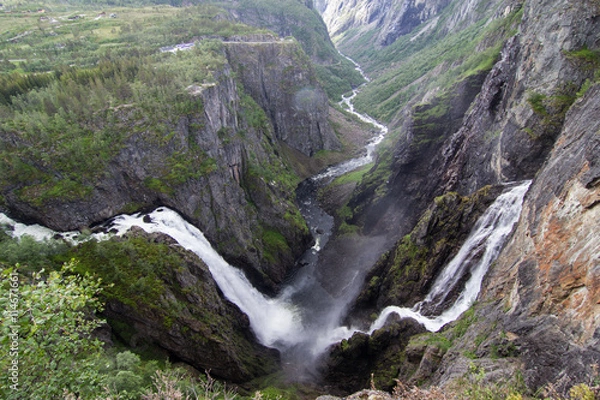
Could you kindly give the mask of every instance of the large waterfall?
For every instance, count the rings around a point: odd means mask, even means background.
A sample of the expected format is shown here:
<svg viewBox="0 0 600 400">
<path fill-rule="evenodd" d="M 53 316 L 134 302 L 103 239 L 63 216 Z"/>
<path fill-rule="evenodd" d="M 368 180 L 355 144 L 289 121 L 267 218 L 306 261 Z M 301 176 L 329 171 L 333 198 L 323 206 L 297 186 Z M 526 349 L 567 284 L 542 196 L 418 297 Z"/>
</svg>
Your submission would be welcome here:
<svg viewBox="0 0 600 400">
<path fill-rule="evenodd" d="M 313 310 L 302 309 L 302 292 L 308 290 L 314 303 L 315 289 L 308 274 L 295 281 L 276 298 L 269 298 L 255 289 L 239 269 L 228 264 L 214 249 L 200 230 L 187 222 L 173 210 L 162 207 L 148 214 L 122 215 L 113 219 L 108 227 L 118 235 L 122 235 L 132 227 L 137 226 L 150 233 L 159 232 L 169 235 L 183 247 L 194 252 L 207 264 L 213 277 L 226 298 L 236 304 L 249 318 L 253 330 L 261 344 L 284 351 L 295 348 L 299 351 L 308 351 L 314 358 L 324 351 L 328 346 L 359 331 L 371 332 L 383 326 L 387 317 L 392 313 L 416 319 L 431 331 L 437 331 L 445 324 L 458 318 L 477 297 L 485 273 L 498 254 L 520 215 L 524 196 L 528 189 L 530 181 L 509 186 L 478 220 L 469 237 L 456 255 L 442 271 L 426 298 L 412 308 L 391 306 L 384 309 L 369 329 L 340 326 L 334 318 L 329 324 L 314 320 Z M 31 235 L 40 240 L 53 237 L 57 233 L 43 227 L 19 224 L 0 213 L 0 223 L 12 226 L 13 236 Z M 447 295 L 467 272 L 470 277 L 453 305 L 437 315 L 424 316 L 421 312 L 429 306 L 441 304 Z M 111 235 L 100 234 L 95 237 L 101 241 Z M 74 241 L 75 233 L 62 234 Z M 321 304 L 321 308 L 333 307 L 331 304 Z M 327 301 L 329 296 L 320 296 Z"/>
<path fill-rule="evenodd" d="M 390 314 L 413 318 L 424 325 L 429 331 L 436 331 L 449 322 L 456 320 L 476 299 L 479 293 L 483 279 L 489 267 L 497 257 L 520 215 L 524 197 L 532 181 L 525 181 L 510 187 L 498 197 L 495 201 L 477 221 L 469 236 L 456 255 L 444 268 L 437 278 L 425 299 L 411 308 L 392 306 L 386 307 L 370 328 L 370 332 L 381 328 Z M 426 309 L 437 309 L 443 303 L 447 296 L 467 274 L 470 276 L 456 301 L 448 308 L 437 315 L 424 315 Z"/>
</svg>

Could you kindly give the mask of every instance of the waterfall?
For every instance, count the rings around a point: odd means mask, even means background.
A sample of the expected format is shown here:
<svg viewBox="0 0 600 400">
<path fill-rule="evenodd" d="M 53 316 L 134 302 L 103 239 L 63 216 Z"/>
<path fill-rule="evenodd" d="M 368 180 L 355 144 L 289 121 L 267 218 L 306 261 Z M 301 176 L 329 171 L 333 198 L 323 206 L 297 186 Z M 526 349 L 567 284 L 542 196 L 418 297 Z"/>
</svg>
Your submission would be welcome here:
<svg viewBox="0 0 600 400">
<path fill-rule="evenodd" d="M 295 343 L 295 332 L 301 330 L 301 322 L 297 312 L 291 304 L 269 298 L 254 288 L 241 270 L 230 265 L 223 259 L 211 245 L 200 230 L 186 221 L 176 212 L 165 207 L 161 207 L 146 216 L 138 214 L 133 216 L 122 215 L 112 220 L 111 227 L 117 229 L 119 235 L 124 233 L 134 226 L 138 226 L 148 233 L 157 232 L 167 234 L 177 241 L 182 247 L 193 252 L 205 262 L 217 284 L 226 298 L 238 306 L 248 317 L 252 327 L 259 341 L 266 346 L 278 348 L 288 346 Z"/>
<path fill-rule="evenodd" d="M 276 348 L 284 353 L 293 352 L 308 363 L 324 352 L 330 345 L 350 337 L 357 331 L 365 332 L 359 328 L 342 326 L 339 322 L 348 300 L 337 298 L 322 287 L 314 276 L 320 249 L 328 242 L 334 219 L 319 208 L 314 195 L 309 193 L 299 204 L 315 238 L 315 245 L 303 255 L 304 268 L 278 297 L 272 298 L 266 296 L 253 287 L 240 269 L 228 264 L 211 245 L 200 230 L 187 222 L 173 210 L 161 207 L 148 214 L 122 215 L 116 217 L 107 224 L 112 234 L 92 234 L 96 240 L 106 240 L 114 234 L 122 235 L 135 225 L 150 233 L 160 232 L 169 235 L 183 247 L 193 252 L 206 263 L 215 281 L 226 298 L 238 306 L 247 316 L 259 342 L 266 346 Z M 366 332 L 370 332 L 382 327 L 390 314 L 416 319 L 431 331 L 437 331 L 445 324 L 458 318 L 476 299 L 489 265 L 494 261 L 520 215 L 523 199 L 530 185 L 528 181 L 509 187 L 489 208 L 476 223 L 471 234 L 454 259 L 443 269 L 426 298 L 412 308 L 392 306 L 385 308 Z M 358 93 L 357 89 L 349 96 L 343 96 L 340 105 L 364 121 L 373 125 L 379 132 L 368 144 L 364 155 L 331 167 L 306 181 L 303 187 L 308 191 L 315 191 L 324 182 L 372 162 L 375 149 L 389 130 L 372 118 L 355 111 L 352 101 Z M 37 240 L 45 240 L 59 235 L 74 244 L 80 240 L 78 231 L 60 234 L 41 226 L 20 224 L 0 213 L 0 225 L 9 225 L 13 229 L 9 233 L 16 237 L 31 235 Z M 438 315 L 434 315 L 443 303 L 447 303 L 446 296 L 462 279 L 468 273 L 469 278 L 455 303 Z M 339 286 L 354 285 L 359 278 L 358 271 L 349 281 L 340 279 Z M 368 79 L 358 65 L 351 60 L 367 81 Z"/>
<path fill-rule="evenodd" d="M 478 220 L 472 230 L 469 236 L 456 255 L 444 268 L 435 281 L 430 291 L 424 300 L 418 303 L 412 308 L 406 308 L 394 306 L 387 306 L 369 328 L 370 333 L 382 327 L 390 314 L 396 314 L 402 318 L 410 317 L 421 323 L 430 331 L 437 331 L 446 324 L 457 319 L 464 312 L 468 309 L 475 300 L 479 293 L 483 279 L 489 267 L 497 257 L 520 215 L 524 197 L 532 181 L 525 181 L 511 187 L 499 196 Z M 422 312 L 428 308 L 437 308 L 443 303 L 447 295 L 468 272 L 470 276 L 455 303 L 437 316 L 425 316 Z"/>
<path fill-rule="evenodd" d="M 187 222 L 176 212 L 165 207 L 161 207 L 148 214 L 121 215 L 113 219 L 107 226 L 115 235 L 122 235 L 132 227 L 137 226 L 150 233 L 160 232 L 169 235 L 183 247 L 195 253 L 206 263 L 214 279 L 226 298 L 238 306 L 249 318 L 252 328 L 261 344 L 284 351 L 297 347 L 313 359 L 324 351 L 330 345 L 350 336 L 361 329 L 340 326 L 335 318 L 313 320 L 309 323 L 306 315 L 293 298 L 310 285 L 310 274 L 303 277 L 304 282 L 288 286 L 277 298 L 269 298 L 253 287 L 241 270 L 230 265 L 217 253 L 200 230 Z M 394 306 L 386 307 L 366 332 L 370 333 L 382 327 L 390 314 L 413 318 L 424 325 L 429 331 L 437 331 L 444 325 L 456 319 L 468 309 L 479 293 L 482 281 L 490 264 L 494 261 L 520 215 L 523 200 L 531 181 L 526 181 L 511 187 L 501 194 L 476 223 L 470 235 L 455 257 L 444 269 L 435 282 L 426 298 L 412 308 L 406 308 Z M 453 305 L 437 316 L 425 316 L 420 312 L 428 306 L 442 304 L 446 295 L 467 271 L 471 275 L 460 295 Z M 29 226 L 15 222 L 0 213 L 0 224 L 12 226 L 12 236 L 33 235 L 38 241 L 56 236 L 56 232 L 38 225 Z M 60 235 L 71 241 L 77 242 L 77 231 Z M 112 234 L 93 234 L 98 241 L 109 238 Z M 314 287 L 310 287 L 309 296 L 314 296 Z M 323 306 L 334 308 L 329 303 Z M 325 296 L 326 301 L 332 300 Z"/>
</svg>

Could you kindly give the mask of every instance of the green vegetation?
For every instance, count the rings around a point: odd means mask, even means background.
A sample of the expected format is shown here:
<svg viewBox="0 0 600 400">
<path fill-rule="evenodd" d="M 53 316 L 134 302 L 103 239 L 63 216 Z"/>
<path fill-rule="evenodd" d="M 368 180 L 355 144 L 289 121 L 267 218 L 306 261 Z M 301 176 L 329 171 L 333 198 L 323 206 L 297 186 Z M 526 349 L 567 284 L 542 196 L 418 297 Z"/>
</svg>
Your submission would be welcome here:
<svg viewBox="0 0 600 400">
<path fill-rule="evenodd" d="M 330 185 L 341 185 L 349 183 L 360 183 L 364 175 L 372 168 L 372 164 L 369 164 L 340 176 L 333 181 Z"/>
<path fill-rule="evenodd" d="M 315 70 L 319 82 L 328 95 L 328 97 L 334 101 L 339 101 L 342 95 L 348 93 L 355 87 L 360 85 L 363 81 L 362 75 L 358 72 L 353 64 L 345 58 L 340 58 L 338 63 L 331 65 L 315 65 Z"/>
<path fill-rule="evenodd" d="M 105 347 L 92 333 L 103 323 L 93 313 L 102 309 L 98 297 L 106 284 L 90 275 L 73 274 L 78 267 L 77 261 L 68 261 L 60 270 L 47 273 L 43 271 L 27 275 L 21 274 L 21 267 L 1 268 L 2 284 L 0 292 L 0 304 L 7 313 L 0 326 L 0 344 L 6 349 L 0 363 L 4 375 L 0 383 L 0 395 L 7 400 L 30 398 L 59 399 L 99 399 L 118 398 L 123 400 L 181 398 L 185 395 L 201 399 L 232 399 L 238 397 L 235 391 L 214 380 L 208 373 L 204 376 L 171 366 L 168 362 L 142 359 L 139 355 L 116 347 Z M 15 311 L 11 311 L 11 304 L 15 304 Z M 181 397 L 163 397 L 177 395 Z"/>
<path fill-rule="evenodd" d="M 536 124 L 533 128 L 526 128 L 525 132 L 529 135 L 532 140 L 547 140 L 552 139 L 559 133 L 565 118 L 566 113 L 577 98 L 577 93 L 582 89 L 571 83 L 566 83 L 558 88 L 553 94 L 547 95 L 540 93 L 533 93 L 528 97 L 527 101 L 533 111 L 537 116 L 540 124 Z"/>
<path fill-rule="evenodd" d="M 198 41 L 194 50 L 175 54 L 160 53 L 159 46 L 189 41 L 206 35 L 226 37 L 230 35 L 256 32 L 261 30 L 232 22 L 216 21 L 214 17 L 221 11 L 213 6 L 204 5 L 179 10 L 168 7 L 118 10 L 118 19 L 99 14 L 96 18 L 85 17 L 69 20 L 72 11 L 45 13 L 27 20 L 26 13 L 1 14 L 0 19 L 7 21 L 20 20 L 21 24 L 6 23 L 7 30 L 0 33 L 0 57 L 5 64 L 15 59 L 27 60 L 0 74 L 0 137 L 4 144 L 0 156 L 0 188 L 13 187 L 21 200 L 40 206 L 54 199 L 67 200 L 86 199 L 105 172 L 110 162 L 133 136 L 143 134 L 145 141 L 156 146 L 172 146 L 180 117 L 198 115 L 203 112 L 203 103 L 187 90 L 193 85 L 200 87 L 215 81 L 213 72 L 221 69 L 225 61 L 219 41 L 210 39 Z M 148 179 L 145 186 L 160 192 L 169 192 L 177 185 L 212 172 L 217 165 L 190 142 L 188 148 L 173 152 L 164 165 L 164 172 Z M 8 40 L 24 32 L 31 32 L 15 41 Z M 96 15 L 88 5 L 84 11 Z M 74 26 L 78 28 L 78 35 L 73 35 Z M 181 24 L 190 28 L 182 31 Z"/>
<path fill-rule="evenodd" d="M 82 274 L 95 274 L 110 286 L 103 290 L 103 295 L 106 300 L 115 299 L 135 309 L 139 307 L 160 309 L 164 307 L 160 300 L 166 289 L 163 277 L 166 272 L 183 262 L 175 253 L 171 252 L 166 244 L 151 243 L 140 237 L 131 237 L 121 240 L 111 240 L 99 242 L 89 241 L 78 246 L 71 251 L 69 255 L 78 259 L 79 261 L 76 271 Z"/>
<path fill-rule="evenodd" d="M 101 289 L 101 281 L 86 275 L 73 275 L 74 262 L 69 262 L 59 271 L 54 271 L 43 277 L 43 271 L 27 278 L 19 274 L 19 264 L 14 268 L 2 268 L 2 284 L 0 294 L 0 304 L 5 314 L 2 319 L 0 339 L 4 355 L 0 361 L 0 369 L 4 375 L 0 383 L 0 392 L 3 399 L 44 398 L 59 398 L 65 391 L 80 393 L 82 397 L 90 398 L 100 391 L 101 378 L 95 364 L 102 355 L 102 345 L 100 341 L 92 338 L 91 334 L 100 324 L 99 320 L 87 316 L 101 306 L 96 297 Z"/>
<path fill-rule="evenodd" d="M 262 240 L 264 247 L 264 252 L 263 254 L 267 261 L 274 264 L 278 263 L 278 254 L 289 254 L 290 250 L 289 246 L 284 236 L 280 233 L 272 229 L 263 229 Z"/>
<path fill-rule="evenodd" d="M 165 327 L 181 316 L 184 305 L 179 300 L 188 294 L 203 302 L 207 295 L 203 289 L 174 285 L 172 274 L 182 270 L 186 262 L 178 251 L 165 244 L 134 235 L 101 242 L 89 241 L 75 247 L 53 240 L 37 243 L 28 237 L 13 239 L 0 230 L 0 262 L 2 282 L 0 286 L 0 304 L 6 312 L 0 323 L 0 342 L 5 352 L 0 359 L 3 378 L 0 382 L 0 397 L 8 400 L 28 398 L 61 399 L 97 399 L 118 398 L 126 400 L 174 398 L 178 392 L 193 399 L 222 399 L 247 398 L 207 374 L 170 365 L 164 352 L 154 352 L 151 347 L 136 347 L 136 354 L 122 345 L 119 339 L 127 341 L 137 334 L 131 323 L 110 319 L 114 344 L 101 343 L 94 331 L 104 323 L 98 316 L 105 302 L 116 300 L 134 309 L 142 307 L 163 318 Z M 224 333 L 227 328 L 220 325 L 217 315 L 221 310 L 212 310 L 199 303 L 202 311 L 191 310 L 198 322 Z M 253 394 L 248 398 L 276 398 L 277 394 L 290 393 L 295 389 L 281 387 L 276 390 L 273 382 L 257 382 L 250 387 L 265 390 Z M 15 337 L 18 344 L 19 385 L 14 391 L 6 374 L 15 358 L 8 355 Z M 208 339 L 207 331 L 200 334 L 190 332 L 199 342 Z M 16 313 L 9 313 L 13 298 L 18 299 Z M 175 298 L 161 296 L 167 290 L 171 290 Z M 12 264 L 13 259 L 21 259 L 28 264 Z M 82 261 L 76 261 L 70 256 L 78 256 Z M 18 329 L 18 338 L 13 334 Z"/>
</svg>

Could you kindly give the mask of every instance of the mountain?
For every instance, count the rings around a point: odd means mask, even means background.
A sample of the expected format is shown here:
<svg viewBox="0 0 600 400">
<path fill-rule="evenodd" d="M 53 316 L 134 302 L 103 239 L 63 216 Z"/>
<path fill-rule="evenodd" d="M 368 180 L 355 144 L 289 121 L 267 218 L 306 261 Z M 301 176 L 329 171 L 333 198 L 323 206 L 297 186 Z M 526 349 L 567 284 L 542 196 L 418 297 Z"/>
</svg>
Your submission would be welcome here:
<svg viewBox="0 0 600 400">
<path fill-rule="evenodd" d="M 477 390 L 503 397 L 529 395 L 550 388 L 563 397 L 578 383 L 580 390 L 597 391 L 599 275 L 600 147 L 598 117 L 600 105 L 600 3 L 596 0 L 256 0 L 167 2 L 89 2 L 70 0 L 32 11 L 27 4 L 12 1 L 2 5 L 0 48 L 0 211 L 24 223 L 38 223 L 59 231 L 103 232 L 115 215 L 169 207 L 202 231 L 214 248 L 273 303 L 295 297 L 318 308 L 313 324 L 302 329 L 333 325 L 337 332 L 359 326 L 363 330 L 330 346 L 323 355 L 306 354 L 306 343 L 296 343 L 283 355 L 260 344 L 246 316 L 218 288 L 205 263 L 162 234 L 137 231 L 107 241 L 57 246 L 35 258 L 29 246 L 0 231 L 0 264 L 25 261 L 23 283 L 33 271 L 60 268 L 61 261 L 76 257 L 80 274 L 94 274 L 103 280 L 108 337 L 141 352 L 149 347 L 248 390 L 310 379 L 302 391 L 345 395 L 368 386 L 401 391 L 402 385 L 441 386 L 440 390 L 470 396 Z M 482 281 L 478 299 L 459 318 L 431 333 L 417 319 L 394 316 L 369 334 L 368 327 L 386 306 L 411 308 L 422 303 L 447 264 L 459 253 L 478 221 L 507 189 L 518 187 L 531 180 L 518 221 Z M 359 88 L 353 106 L 386 124 L 389 130 L 372 163 L 318 189 L 314 197 L 333 215 L 332 232 L 318 225 L 310 233 L 295 192 L 300 182 L 328 165 L 360 154 L 359 145 L 372 130 L 336 105 L 340 95 Z M 285 286 L 311 268 L 316 272 L 301 282 L 317 283 L 313 292 L 297 293 Z M 454 302 L 474 272 L 466 271 L 438 308 Z M 352 62 L 339 54 L 333 45 L 360 64 L 369 78 L 366 84 Z M 297 360 L 311 359 L 309 374 Z M 318 260 L 307 262 L 306 250 Z M 328 314 L 329 302 L 337 308 Z"/>
</svg>

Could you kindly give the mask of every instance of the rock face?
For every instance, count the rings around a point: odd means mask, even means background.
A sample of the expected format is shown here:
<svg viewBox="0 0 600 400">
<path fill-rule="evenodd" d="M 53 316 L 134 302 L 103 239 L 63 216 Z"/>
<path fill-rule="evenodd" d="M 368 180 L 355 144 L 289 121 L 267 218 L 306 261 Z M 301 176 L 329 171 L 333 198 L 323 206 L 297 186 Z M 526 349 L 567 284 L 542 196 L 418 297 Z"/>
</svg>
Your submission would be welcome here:
<svg viewBox="0 0 600 400">
<path fill-rule="evenodd" d="M 278 368 L 279 356 L 275 350 L 266 348 L 257 343 L 246 316 L 233 304 L 223 299 L 206 265 L 192 253 L 183 249 L 168 236 L 161 234 L 147 234 L 140 230 L 134 230 L 121 238 L 115 238 L 103 243 L 90 243 L 73 250 L 80 263 L 100 275 L 104 282 L 115 285 L 105 291 L 106 305 L 103 315 L 109 322 L 115 335 L 134 348 L 143 348 L 150 345 L 159 347 L 172 358 L 186 362 L 201 371 L 209 370 L 213 376 L 235 382 L 244 382 L 273 372 Z M 121 248 L 127 248 L 128 255 L 137 257 L 135 261 L 119 258 L 122 254 Z M 137 268 L 155 268 L 152 272 L 136 277 Z M 112 272 L 131 274 L 128 281 L 122 280 Z M 116 266 L 115 270 L 108 269 L 108 265 Z M 125 273 L 118 268 L 128 268 Z M 99 268 L 98 261 L 103 263 Z"/>
<path fill-rule="evenodd" d="M 547 162 L 540 172 L 528 194 L 520 222 L 511 241 L 507 244 L 487 282 L 482 300 L 493 299 L 505 313 L 500 318 L 506 330 L 516 334 L 515 344 L 519 349 L 525 365 L 525 380 L 534 387 L 546 381 L 557 381 L 566 374 L 573 383 L 588 376 L 593 363 L 600 359 L 600 330 L 598 326 L 598 305 L 600 301 L 600 237 L 597 230 L 600 213 L 600 166 L 598 162 L 600 153 L 600 123 L 593 116 L 600 112 L 600 87 L 596 85 L 567 112 L 562 132 Z M 551 349 L 558 344 L 564 353 L 560 355 Z M 549 362 L 540 362 L 538 356 L 547 357 Z M 551 357 L 559 357 L 563 362 L 554 363 Z M 545 331 L 539 341 L 535 336 Z"/>
<path fill-rule="evenodd" d="M 569 53 L 584 48 L 592 48 L 597 45 L 592 33 L 596 28 L 593 10 L 572 8 L 561 16 L 562 29 L 560 35 L 555 34 L 558 26 L 546 23 L 553 18 L 550 10 L 560 8 L 559 1 L 553 5 L 536 6 L 525 4 L 522 25 L 523 32 L 505 42 L 499 58 L 487 74 L 469 76 L 445 91 L 431 94 L 418 94 L 421 104 L 409 103 L 405 109 L 399 111 L 392 125 L 399 135 L 393 151 L 384 151 L 372 173 L 366 176 L 350 205 L 354 211 L 353 222 L 364 226 L 367 231 L 405 234 L 410 231 L 425 208 L 435 197 L 449 191 L 456 191 L 462 195 L 469 195 L 485 185 L 532 178 L 544 162 L 562 126 L 565 113 L 575 98 L 575 93 L 584 81 L 590 77 L 590 71 Z M 540 48 L 539 43 L 558 40 L 557 45 Z M 574 20 L 581 17 L 583 22 L 576 24 Z"/>
<path fill-rule="evenodd" d="M 599 298 L 598 289 L 600 239 L 597 234 L 599 188 L 597 183 L 599 172 L 597 160 L 600 149 L 598 121 L 590 119 L 600 108 L 600 88 L 596 84 L 582 99 L 578 100 L 567 114 L 563 129 L 545 165 L 541 169 L 525 200 L 523 211 L 512 238 L 507 244 L 485 281 L 479 302 L 464 334 L 437 363 L 428 375 L 432 384 L 445 385 L 468 373 L 469 365 L 475 365 L 497 380 L 504 379 L 508 382 L 519 370 L 528 388 L 535 390 L 551 382 L 559 393 L 565 393 L 576 383 L 593 384 L 595 364 L 600 360 L 600 348 L 597 319 Z M 444 331 L 446 336 L 452 336 L 451 328 Z M 465 353 L 477 356 L 466 358 Z"/>
<path fill-rule="evenodd" d="M 360 294 L 353 306 L 352 315 L 364 319 L 388 306 L 401 304 L 410 307 L 426 296 L 434 279 L 457 252 L 458 248 L 464 242 L 475 222 L 501 191 L 499 187 L 486 187 L 470 197 L 463 198 L 454 192 L 438 197 L 423 215 L 411 233 L 400 240 L 391 251 L 385 254 L 371 270 L 364 280 L 369 284 Z M 449 293 L 444 304 L 455 301 L 458 293 Z M 430 313 L 438 314 L 443 310 L 426 310 Z"/>
<path fill-rule="evenodd" d="M 329 28 L 330 34 L 334 39 L 348 34 L 358 37 L 367 32 L 376 30 L 375 43 L 380 46 L 388 46 L 401 36 L 408 34 L 415 28 L 422 24 L 435 19 L 441 11 L 451 3 L 449 0 L 378 0 L 374 1 L 358 0 L 345 1 L 335 0 L 317 2 L 317 8 L 321 13 L 325 22 Z M 460 6 L 463 13 L 472 8 L 474 1 L 470 1 Z"/>
<path fill-rule="evenodd" d="M 402 236 L 410 231 L 416 222 L 419 215 L 436 196 L 443 194 L 442 177 L 436 175 L 444 171 L 439 164 L 445 141 L 460 127 L 466 111 L 479 92 L 484 78 L 481 74 L 476 74 L 455 85 L 445 94 L 434 98 L 428 103 L 420 104 L 406 110 L 406 118 L 400 129 L 400 136 L 390 155 L 390 165 L 381 167 L 389 171 L 385 182 L 364 180 L 357 194 L 350 202 L 350 206 L 356 210 L 354 222 L 364 226 L 365 230 L 374 234 L 384 233 L 389 237 L 395 235 Z M 384 197 L 376 194 L 381 186 L 385 186 L 388 192 Z M 379 168 L 383 161 L 379 159 L 375 169 Z"/>
<path fill-rule="evenodd" d="M 331 41 L 327 27 L 314 9 L 312 0 L 264 0 L 258 1 L 252 0 L 241 2 L 230 2 L 221 5 L 229 10 L 232 18 L 246 24 L 267 29 L 276 33 L 281 37 L 293 36 L 301 43 L 304 50 L 313 62 L 319 65 L 329 65 L 339 63 L 340 58 Z"/>
<path fill-rule="evenodd" d="M 273 123 L 277 139 L 310 157 L 320 150 L 340 150 L 341 145 L 328 122 L 328 99 L 325 93 L 318 85 L 309 60 L 293 40 L 252 43 L 230 43 L 226 46 L 228 58 L 245 89 L 256 102 L 265 110 Z"/>
<path fill-rule="evenodd" d="M 398 241 L 369 274 L 355 310 L 360 318 L 387 304 L 412 305 L 436 273 L 441 253 L 436 238 L 454 238 L 459 231 L 448 227 L 465 216 L 463 207 L 454 206 L 456 212 L 440 213 L 439 200 L 450 201 L 450 195 L 471 196 L 485 186 L 534 178 L 517 230 L 483 284 L 485 288 L 468 328 L 457 335 L 452 326 L 441 333 L 451 349 L 432 358 L 433 346 L 410 355 L 415 369 L 401 376 L 445 385 L 466 375 L 471 362 L 483 368 L 492 380 L 510 376 L 520 369 L 530 390 L 536 390 L 549 382 L 557 382 L 563 392 L 576 382 L 588 382 L 599 356 L 598 328 L 598 270 L 600 250 L 597 222 L 599 145 L 597 119 L 599 91 L 594 84 L 600 63 L 598 37 L 600 8 L 596 2 L 575 3 L 559 0 L 537 2 L 454 2 L 439 10 L 440 19 L 422 23 L 421 35 L 455 32 L 478 20 L 481 10 L 489 9 L 484 20 L 490 24 L 506 18 L 518 18 L 518 24 L 501 33 L 485 35 L 478 47 L 482 51 L 499 39 L 501 51 L 490 67 L 477 74 L 465 76 L 446 89 L 425 84 L 433 75 L 446 73 L 449 66 L 442 63 L 413 82 L 406 82 L 414 89 L 406 106 L 389 114 L 390 128 L 395 136 L 389 148 L 382 150 L 373 170 L 365 176 L 349 204 L 354 216 L 347 221 L 360 225 L 364 234 L 393 236 Z M 378 19 L 365 2 L 352 2 L 357 10 L 352 23 L 345 27 L 345 18 L 331 23 L 334 30 L 339 29 L 341 45 L 351 49 L 353 33 L 368 31 L 371 38 L 380 38 L 392 31 L 372 22 Z M 345 9 L 333 0 L 317 6 L 322 11 Z M 391 79 L 394 68 L 402 69 L 402 64 L 375 67 Z M 390 3 L 379 4 L 392 15 Z M 364 52 L 367 64 L 374 57 Z"/>
<path fill-rule="evenodd" d="M 325 370 L 324 379 L 329 383 L 331 392 L 338 393 L 350 393 L 369 386 L 370 375 L 374 370 L 379 372 L 373 383 L 379 388 L 390 390 L 395 384 L 394 380 L 402 368 L 405 361 L 404 350 L 410 337 L 425 331 L 424 327 L 412 319 L 387 322 L 385 327 L 377 331 L 372 336 L 362 333 L 356 333 L 349 339 L 343 341 L 332 349 L 331 354 L 324 368 Z"/>
</svg>

